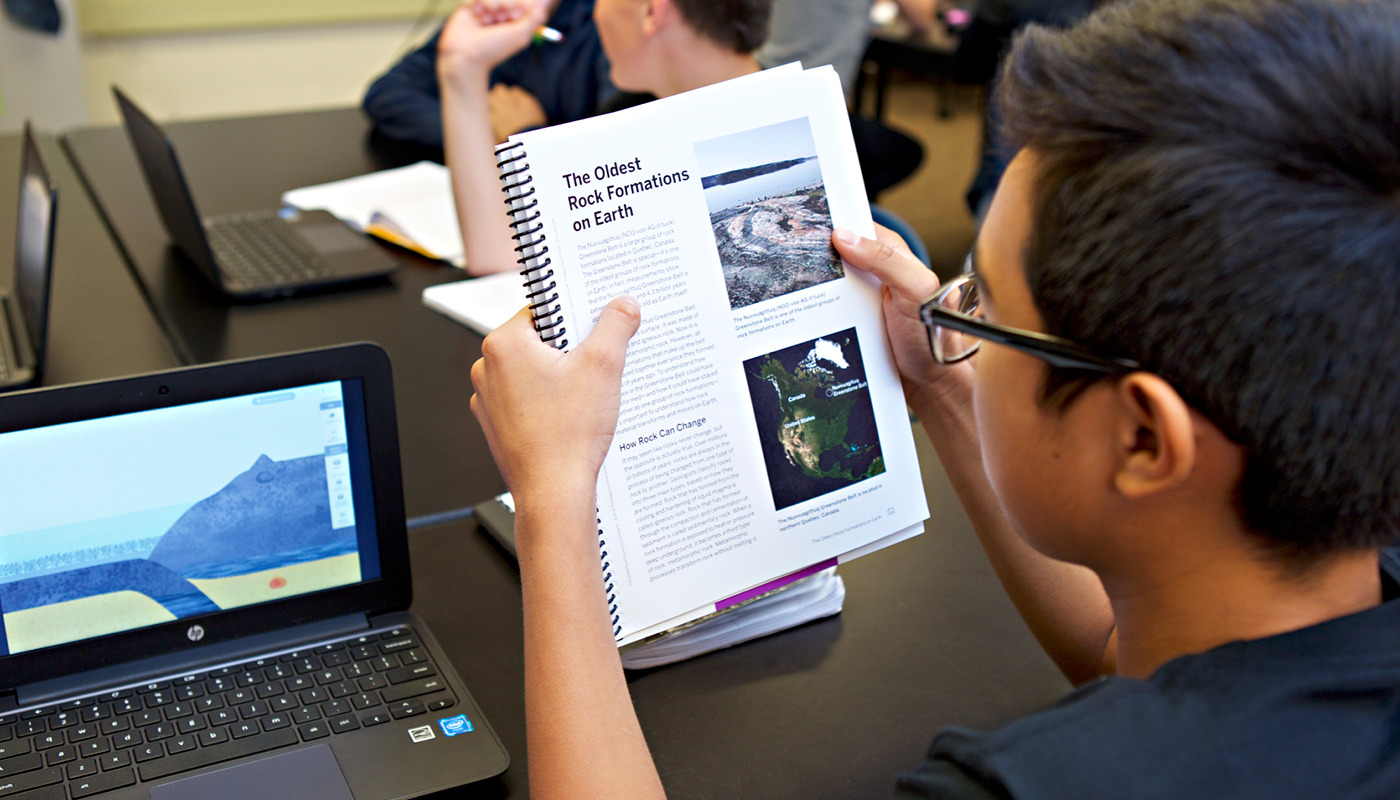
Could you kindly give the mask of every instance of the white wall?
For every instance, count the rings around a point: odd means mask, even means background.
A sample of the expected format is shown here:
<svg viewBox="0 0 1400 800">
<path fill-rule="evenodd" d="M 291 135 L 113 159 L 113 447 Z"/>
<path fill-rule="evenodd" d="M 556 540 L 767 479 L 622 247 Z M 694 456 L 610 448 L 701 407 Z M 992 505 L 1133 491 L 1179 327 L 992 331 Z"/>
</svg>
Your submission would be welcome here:
<svg viewBox="0 0 1400 800">
<path fill-rule="evenodd" d="M 19 130 L 25 116 L 34 118 L 38 129 L 53 132 L 78 125 L 115 123 L 119 118 L 109 88 L 116 83 L 160 121 L 275 112 L 357 104 L 368 82 L 431 34 L 437 23 L 416 27 L 409 21 L 106 38 L 79 37 L 71 0 L 58 0 L 64 12 L 64 28 L 59 38 L 23 30 L 0 16 L 0 133 Z"/>
<path fill-rule="evenodd" d="M 248 114 L 356 104 L 370 81 L 431 33 L 432 28 L 418 30 L 410 42 L 411 22 L 351 24 L 311 28 L 287 28 L 85 40 L 82 50 L 82 75 L 87 99 L 86 112 L 93 123 L 115 122 L 118 117 L 109 86 L 118 85 L 160 121 Z"/>
<path fill-rule="evenodd" d="M 0 104 L 0 133 L 19 131 L 26 117 L 32 119 L 37 129 L 51 131 L 82 123 L 87 118 L 83 92 L 80 41 L 71 0 L 58 0 L 63 25 L 57 37 L 19 27 L 4 14 L 0 14 Z"/>
</svg>

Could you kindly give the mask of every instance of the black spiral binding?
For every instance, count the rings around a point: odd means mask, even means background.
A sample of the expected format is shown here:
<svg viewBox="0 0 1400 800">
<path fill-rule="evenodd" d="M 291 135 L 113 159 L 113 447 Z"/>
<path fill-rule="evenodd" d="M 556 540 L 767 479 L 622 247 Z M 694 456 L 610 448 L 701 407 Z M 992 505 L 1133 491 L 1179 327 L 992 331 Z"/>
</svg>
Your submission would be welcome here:
<svg viewBox="0 0 1400 800">
<path fill-rule="evenodd" d="M 559 298 L 544 233 L 534 189 L 522 143 L 509 142 L 497 147 L 495 151 L 513 233 L 512 238 L 516 243 L 514 250 L 520 255 L 516 262 L 522 267 L 520 274 L 525 280 L 526 295 L 535 328 L 543 341 L 563 350 L 568 344 Z"/>
<path fill-rule="evenodd" d="M 521 271 L 535 328 L 543 341 L 563 350 L 568 343 L 560 304 L 544 234 L 534 188 L 522 143 L 508 142 L 495 149 L 509 216 Z M 608 554 L 600 516 L 596 518 L 603 578 L 614 638 L 618 638 L 622 631 Z"/>
<path fill-rule="evenodd" d="M 608 555 L 600 517 L 595 517 L 600 549 L 600 558 L 608 606 L 608 612 L 613 626 L 613 634 L 618 639 L 622 629 L 620 623 L 620 616 L 616 599 Z"/>
</svg>

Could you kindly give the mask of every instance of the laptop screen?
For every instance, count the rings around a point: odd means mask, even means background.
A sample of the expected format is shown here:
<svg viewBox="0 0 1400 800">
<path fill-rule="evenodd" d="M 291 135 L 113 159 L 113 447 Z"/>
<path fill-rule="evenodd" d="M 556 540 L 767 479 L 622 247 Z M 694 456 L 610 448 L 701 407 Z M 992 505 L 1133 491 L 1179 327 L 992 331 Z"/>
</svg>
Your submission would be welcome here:
<svg viewBox="0 0 1400 800">
<path fill-rule="evenodd" d="M 361 380 L 349 378 L 0 433 L 0 591 L 0 654 L 20 653 L 374 580 L 381 576 Z"/>
</svg>

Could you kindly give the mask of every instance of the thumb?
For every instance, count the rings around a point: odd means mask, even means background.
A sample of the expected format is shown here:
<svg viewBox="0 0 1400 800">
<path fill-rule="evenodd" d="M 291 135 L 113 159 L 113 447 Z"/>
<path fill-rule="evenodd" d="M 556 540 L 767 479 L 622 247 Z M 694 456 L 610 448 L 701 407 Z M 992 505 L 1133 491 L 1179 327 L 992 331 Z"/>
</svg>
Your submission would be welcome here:
<svg viewBox="0 0 1400 800">
<path fill-rule="evenodd" d="M 625 355 L 627 344 L 639 328 L 641 320 L 641 311 L 637 300 L 625 295 L 614 299 L 603 308 L 597 323 L 586 339 L 576 350 L 588 353 L 591 358 L 608 359 L 616 358 L 619 370 Z"/>
</svg>

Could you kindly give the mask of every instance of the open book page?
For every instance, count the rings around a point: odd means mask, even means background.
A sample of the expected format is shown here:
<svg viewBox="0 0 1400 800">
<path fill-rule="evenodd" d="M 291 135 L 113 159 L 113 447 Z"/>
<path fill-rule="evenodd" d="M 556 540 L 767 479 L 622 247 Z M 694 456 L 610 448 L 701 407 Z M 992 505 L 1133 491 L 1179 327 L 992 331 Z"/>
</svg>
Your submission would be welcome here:
<svg viewBox="0 0 1400 800">
<path fill-rule="evenodd" d="M 464 250 L 447 168 L 431 161 L 423 161 L 415 164 L 286 192 L 282 198 L 284 204 L 300 209 L 324 209 L 360 230 L 460 267 L 464 265 Z"/>
<path fill-rule="evenodd" d="M 905 403 L 885 337 L 877 281 L 842 265 L 829 240 L 834 225 L 874 234 L 838 79 L 829 68 L 755 75 L 594 119 L 512 137 L 523 146 L 561 299 L 565 336 L 573 345 L 585 338 L 602 306 L 622 292 L 639 298 L 643 325 L 629 347 L 618 430 L 599 482 L 600 528 L 618 602 L 621 645 L 680 617 L 692 617 L 715 601 L 902 532 L 914 533 L 928 516 Z"/>
</svg>

